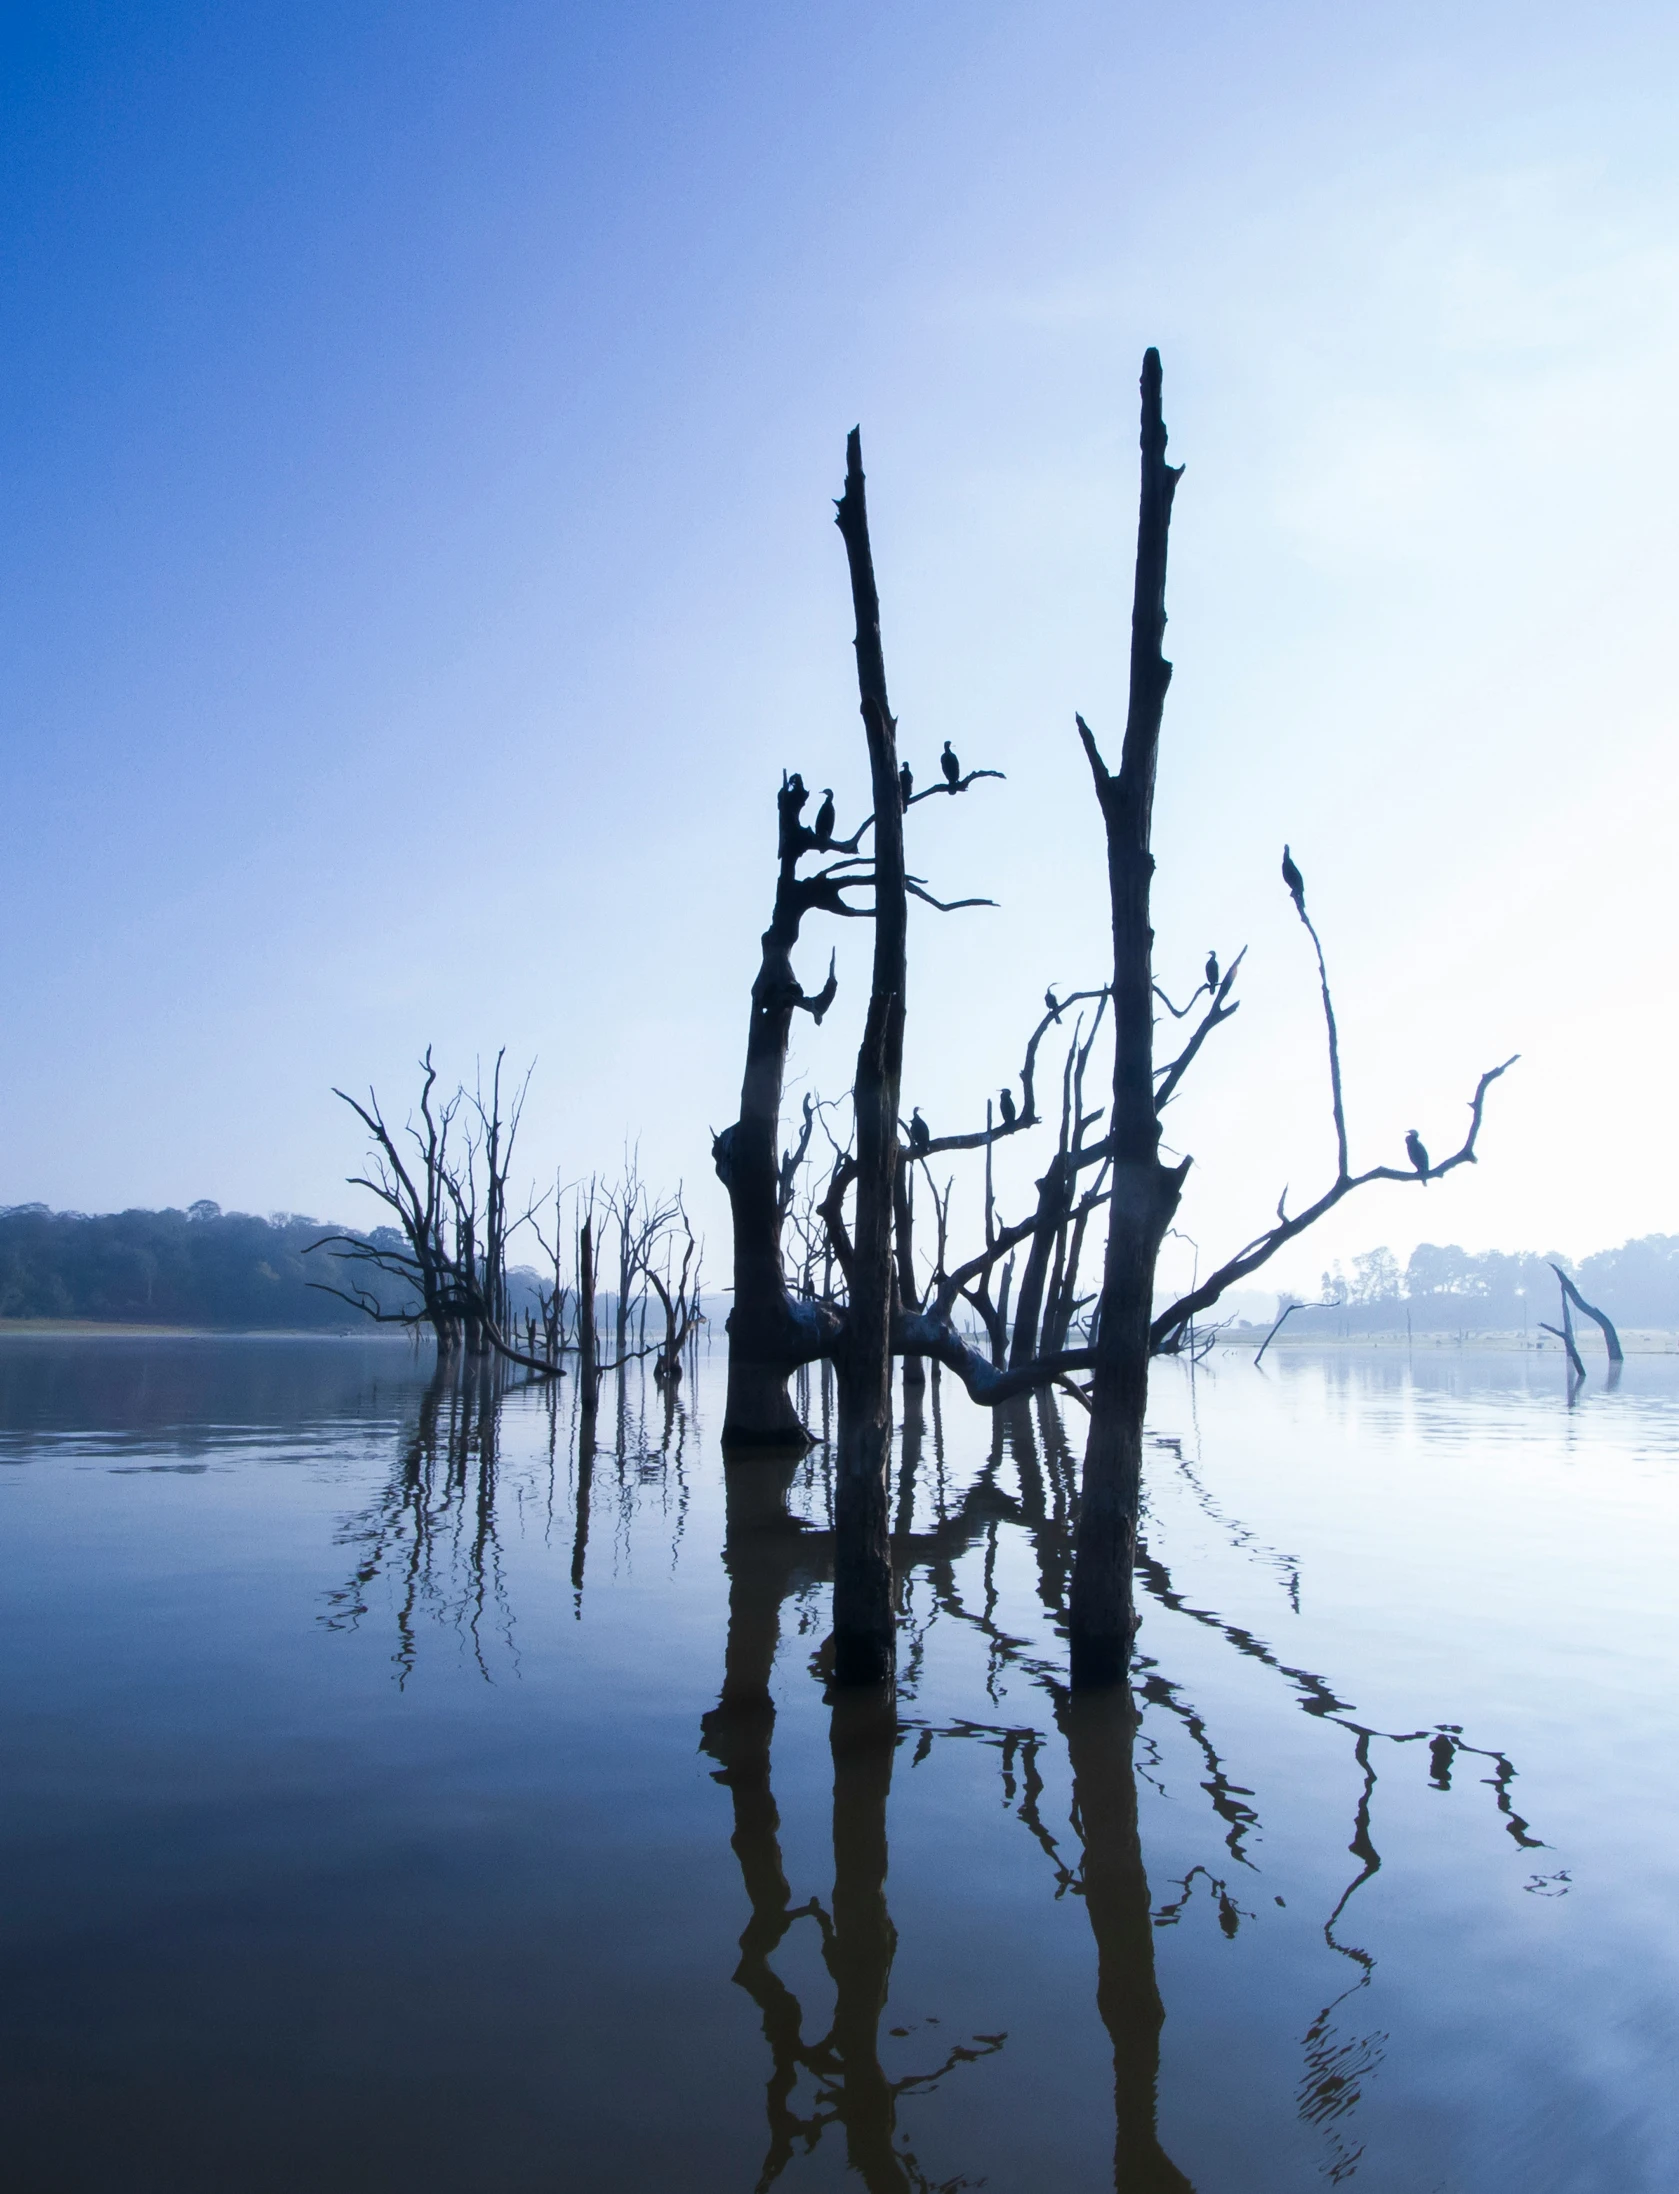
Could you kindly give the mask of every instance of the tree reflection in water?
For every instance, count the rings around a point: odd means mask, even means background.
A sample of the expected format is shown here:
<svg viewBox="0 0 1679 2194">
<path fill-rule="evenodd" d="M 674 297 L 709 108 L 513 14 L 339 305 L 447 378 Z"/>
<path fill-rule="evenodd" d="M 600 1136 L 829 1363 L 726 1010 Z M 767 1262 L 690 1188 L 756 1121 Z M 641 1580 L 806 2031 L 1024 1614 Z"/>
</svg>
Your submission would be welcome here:
<svg viewBox="0 0 1679 2194">
<path fill-rule="evenodd" d="M 830 1901 L 792 1902 L 771 1775 L 774 1670 L 789 1610 L 796 1634 L 813 1632 L 832 1573 L 832 1532 L 792 1513 L 795 1482 L 829 1509 L 828 1452 L 724 1465 L 728 1617 L 721 1696 L 702 1721 L 701 1742 L 733 1804 L 732 1842 L 750 1910 L 733 1979 L 756 2004 L 769 2054 L 762 2190 L 837 2126 L 850 2164 L 871 2190 L 953 2189 L 969 2182 L 930 2180 L 900 2132 L 897 2105 L 1005 2048 L 1004 2034 L 974 2034 L 919 2070 L 891 2079 L 882 2065 L 880 2031 L 898 1941 L 887 1903 L 887 1807 L 898 1749 L 909 1739 L 915 1765 L 942 1742 L 977 1743 L 996 1752 L 1005 1804 L 1047 1861 L 1054 1895 L 1083 1898 L 1097 1949 L 1097 2007 L 1114 2051 L 1115 2187 L 1164 2194 L 1190 2185 L 1159 2144 L 1155 2099 L 1164 2013 L 1156 1977 L 1155 1937 L 1204 1902 L 1227 1939 L 1251 1921 L 1239 1884 L 1255 1880 L 1256 1794 L 1232 1778 L 1204 1714 L 1154 1658 L 1138 1654 L 1133 1697 L 1071 1696 L 1062 1654 L 1003 1626 L 996 1556 L 1005 1530 L 1031 1547 L 1039 1602 L 1054 1631 L 1064 1635 L 1078 1468 L 1055 1400 L 1045 1393 L 993 1413 L 988 1456 L 962 1493 L 949 1491 L 937 1370 L 931 1382 L 932 1466 L 920 1394 L 907 1395 L 891 1542 L 903 1637 L 897 1695 L 831 1694 L 833 1886 Z M 366 1617 L 375 1579 L 395 1580 L 398 1683 L 412 1672 L 424 1619 L 455 1628 L 488 1681 L 493 1648 L 517 1660 L 501 1550 L 499 1421 L 506 1375 L 436 1376 L 424 1390 L 387 1486 L 340 1535 L 358 1551 L 353 1575 L 331 1598 L 328 1623 L 353 1628 Z M 1285 1661 L 1254 1631 L 1193 1600 L 1148 1546 L 1139 1546 L 1139 1584 L 1161 1609 L 1204 1629 L 1286 1685 L 1300 1711 L 1347 1734 L 1358 1783 L 1347 1850 L 1356 1865 L 1321 1926 L 1325 1944 L 1354 1971 L 1306 2029 L 1297 2111 L 1328 2143 L 1323 2172 L 1333 2184 L 1352 2178 L 1362 2155 L 1350 2128 L 1387 2036 L 1349 2030 L 1346 2008 L 1374 1979 L 1375 1956 L 1344 1932 L 1351 1902 L 1382 1866 L 1373 1824 L 1382 1747 L 1425 1758 L 1432 1786 L 1446 1791 L 1460 1762 L 1478 1762 L 1506 1831 L 1521 1853 L 1545 1848 L 1513 1805 L 1514 1765 L 1502 1751 L 1471 1744 L 1458 1724 L 1389 1732 L 1366 1725 L 1323 1677 Z M 546 1386 L 546 1525 L 552 1530 L 558 1483 L 575 1456 L 570 1584 L 578 1615 L 605 1470 L 620 1542 L 639 1504 L 664 1503 L 674 1564 L 686 1524 L 688 1418 L 675 1391 L 648 1394 L 620 1378 L 612 1406 L 612 1453 L 600 1456 L 597 1421 L 556 1385 Z M 1001 1710 L 1010 1679 L 1024 1676 L 1041 1692 L 1072 1771 L 1069 1850 L 1043 1817 L 1045 1729 L 997 1720 L 925 1721 L 914 1710 L 933 1625 L 964 1626 L 984 1643 L 986 1696 Z M 1200 1763 L 1200 1787 L 1222 1832 L 1228 1868 L 1193 1867 L 1153 1906 L 1139 1837 L 1138 1776 L 1164 1790 L 1164 1755 L 1148 1729 L 1157 1717 L 1175 1727 Z M 1218 1507 L 1177 1439 L 1159 1439 L 1202 1513 L 1299 1608 L 1299 1566 Z M 836 1998 L 827 2031 L 807 2038 L 804 2008 L 772 1960 L 800 1922 L 815 1928 Z M 1531 1875 L 1531 1892 L 1565 1895 L 1568 1875 Z M 800 1405 L 827 1425 L 827 1378 Z M 916 1503 L 930 1495 L 931 1517 L 917 1529 Z M 515 1491 L 522 1502 L 538 1490 L 527 1472 Z M 977 1591 L 962 1583 L 978 1554 Z"/>
<path fill-rule="evenodd" d="M 1151 1909 L 1142 1858 L 1132 1751 L 1136 1714 L 1128 1697 L 1072 1698 L 1062 1683 L 1049 1686 L 1073 1773 L 1073 1820 L 1082 1845 L 1082 1867 L 1069 1869 L 1040 1817 L 1039 1731 L 963 1721 L 940 1727 L 900 1717 L 895 1698 L 844 1691 L 831 1693 L 834 1883 L 831 1913 L 815 1899 L 795 1906 L 784 1869 L 770 1767 L 775 1714 L 771 1685 L 784 1603 L 808 1593 L 832 1575 L 832 1533 L 802 1524 L 787 1507 L 798 1463 L 757 1460 L 726 1465 L 729 1614 L 722 1696 L 702 1722 L 702 1742 L 733 1802 L 733 1844 L 751 1910 L 734 1979 L 757 2003 L 772 2064 L 765 2093 L 769 2140 L 759 2190 L 778 2179 L 801 2142 L 808 2151 L 832 2123 L 843 2128 L 848 2162 L 874 2191 L 958 2187 L 966 2180 L 931 2181 L 897 2130 L 897 2102 L 1004 2048 L 1005 2035 L 973 2035 L 932 2067 L 892 2080 L 881 2066 L 879 2033 L 897 1940 L 886 1901 L 888 1793 L 898 1744 L 913 1732 L 917 1761 L 940 1739 L 980 1741 L 998 1750 L 1009 1807 L 1049 1857 L 1060 1885 L 1084 1896 L 1098 1952 L 1097 2008 L 1113 2042 L 1116 2119 L 1115 2186 L 1155 2194 L 1190 2186 L 1158 2144 L 1155 2091 L 1164 2013 L 1155 1977 Z M 1003 1454 L 1000 1429 L 988 1464 L 959 1504 L 918 1534 L 913 1512 L 924 1427 L 913 1389 L 906 1410 L 893 1545 L 894 1573 L 901 1586 L 919 1572 L 934 1579 L 939 1611 L 965 1614 L 955 1585 L 956 1558 L 983 1541 L 987 1624 L 999 1641 L 991 1679 L 1009 1654 L 994 1625 L 996 1527 L 1016 1506 L 995 1485 Z M 770 1961 L 793 1927 L 807 1918 L 818 1930 L 837 1996 L 829 2031 L 806 2040 L 803 2007 Z M 924 1628 L 910 1622 L 902 1689 L 913 1695 Z M 794 2106 L 801 2073 L 815 2082 L 814 2102 L 802 2111 Z M 1057 1501 L 1064 1533 L 1071 1525 L 1067 1504 Z"/>
</svg>

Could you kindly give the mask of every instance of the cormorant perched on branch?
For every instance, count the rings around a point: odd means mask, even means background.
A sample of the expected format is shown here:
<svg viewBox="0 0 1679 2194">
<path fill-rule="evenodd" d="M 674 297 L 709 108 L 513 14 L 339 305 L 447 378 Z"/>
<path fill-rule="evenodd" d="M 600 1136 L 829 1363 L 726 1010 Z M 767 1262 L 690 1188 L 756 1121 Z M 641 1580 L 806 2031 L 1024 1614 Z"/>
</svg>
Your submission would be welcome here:
<svg viewBox="0 0 1679 2194">
<path fill-rule="evenodd" d="M 927 1150 L 931 1142 L 930 1130 L 916 1107 L 912 1112 L 908 1135 L 908 1145 L 911 1156 L 919 1156 Z"/>
<path fill-rule="evenodd" d="M 1292 897 L 1298 912 L 1304 915 L 1304 887 L 1302 875 L 1292 859 L 1289 847 L 1285 844 L 1281 871 L 1284 882 Z"/>
<path fill-rule="evenodd" d="M 1046 1008 L 1058 1024 L 1062 1008 L 1056 998 L 1052 985 L 1045 990 L 1044 1001 Z"/>
<path fill-rule="evenodd" d="M 1210 951 L 1205 966 L 1205 982 L 1209 993 L 1216 993 L 1220 978 L 1220 970 L 1216 952 Z"/>
<path fill-rule="evenodd" d="M 956 790 L 961 774 L 959 762 L 948 738 L 944 743 L 940 759 L 940 764 L 946 781 L 952 790 Z"/>
<path fill-rule="evenodd" d="M 815 820 L 814 833 L 819 847 L 826 847 L 831 843 L 836 817 L 836 810 L 831 788 L 824 788 L 824 797 Z"/>
<path fill-rule="evenodd" d="M 906 762 L 899 769 L 899 783 L 902 807 L 906 810 L 911 801 L 913 790 L 913 777 L 910 767 Z"/>
<path fill-rule="evenodd" d="M 1410 1129 L 1406 1137 L 1406 1151 L 1418 1175 L 1426 1182 L 1430 1172 L 1429 1155 L 1415 1129 Z"/>
<path fill-rule="evenodd" d="M 1012 1126 L 1016 1119 L 1016 1105 L 1011 1089 L 1004 1087 L 1000 1094 L 999 1104 L 1002 1120 L 1005 1126 Z"/>
</svg>

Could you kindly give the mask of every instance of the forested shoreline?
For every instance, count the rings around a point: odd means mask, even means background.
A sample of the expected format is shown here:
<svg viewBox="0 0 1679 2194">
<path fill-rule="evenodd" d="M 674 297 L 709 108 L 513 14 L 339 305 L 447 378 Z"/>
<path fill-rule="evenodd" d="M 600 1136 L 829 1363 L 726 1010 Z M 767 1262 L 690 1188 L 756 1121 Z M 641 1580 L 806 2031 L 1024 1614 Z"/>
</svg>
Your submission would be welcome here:
<svg viewBox="0 0 1679 2194">
<path fill-rule="evenodd" d="M 206 1328 L 334 1331 L 361 1323 L 317 1283 L 338 1281 L 341 1267 L 330 1249 L 308 1250 L 327 1233 L 379 1244 L 389 1228 L 363 1235 L 305 1215 L 226 1213 L 204 1200 L 188 1208 L 87 1215 L 31 1203 L 0 1210 L 0 1321 L 51 1320 Z M 1382 1248 L 1324 1274 L 1321 1329 L 1338 1337 L 1401 1331 L 1519 1331 L 1555 1314 L 1557 1283 L 1552 1266 L 1561 1266 L 1614 1320 L 1633 1329 L 1679 1328 L 1679 1235 L 1650 1234 L 1574 1262 L 1557 1252 L 1467 1252 L 1455 1245 L 1420 1244 L 1403 1267 Z M 538 1275 L 518 1267 L 507 1276 L 516 1317 L 537 1305 Z M 400 1284 L 386 1279 L 380 1301 L 393 1312 L 407 1302 Z"/>
<path fill-rule="evenodd" d="M 1556 1251 L 1468 1253 L 1456 1245 L 1419 1244 L 1404 1267 L 1383 1247 L 1354 1259 L 1350 1273 L 1339 1265 L 1323 1274 L 1321 1297 L 1313 1304 L 1318 1316 L 1296 1320 L 1297 1338 L 1309 1338 L 1314 1330 L 1343 1337 L 1391 1332 L 1536 1332 L 1540 1323 L 1558 1317 L 1560 1269 L 1617 1324 L 1636 1330 L 1679 1327 L 1679 1235 L 1649 1234 L 1574 1262 Z M 1303 1298 L 1284 1294 L 1278 1308 Z"/>
<path fill-rule="evenodd" d="M 299 1214 L 226 1213 L 205 1199 L 184 1211 L 173 1208 L 90 1215 L 29 1204 L 0 1209 L 0 1321 L 49 1320 L 250 1330 L 362 1330 L 364 1320 L 324 1287 L 345 1284 L 345 1260 L 328 1247 L 309 1252 L 325 1235 L 382 1246 L 400 1240 L 390 1228 L 364 1233 Z M 363 1263 L 354 1279 L 392 1313 L 408 1306 L 409 1290 Z M 507 1275 L 515 1316 L 536 1305 L 536 1275 L 514 1271 Z"/>
</svg>

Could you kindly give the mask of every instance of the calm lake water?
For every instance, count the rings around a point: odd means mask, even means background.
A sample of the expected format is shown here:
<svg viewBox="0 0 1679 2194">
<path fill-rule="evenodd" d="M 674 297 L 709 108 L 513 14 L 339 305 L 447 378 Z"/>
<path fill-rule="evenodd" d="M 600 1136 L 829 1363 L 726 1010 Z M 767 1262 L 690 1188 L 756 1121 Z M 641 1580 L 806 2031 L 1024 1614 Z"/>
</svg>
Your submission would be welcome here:
<svg viewBox="0 0 1679 2194">
<path fill-rule="evenodd" d="M 397 1342 L 8 1339 L 0 1344 L 4 1965 L 0 2151 L 18 2194 L 623 2189 L 1363 2190 L 1363 2194 L 1663 2194 L 1679 2184 L 1678 1361 L 1638 1358 L 1566 1407 L 1556 1358 L 1283 1350 L 1155 1374 L 1138 1721 L 1067 1702 L 1061 1629 L 1080 1428 L 1035 1405 L 995 1424 L 946 1385 L 904 1437 L 896 1491 L 904 1618 L 897 1718 L 824 1701 L 826 1461 L 722 1470 L 718 1354 L 669 1417 L 651 1382 L 606 1395 L 593 1460 L 579 1461 L 572 1391 L 428 1392 L 425 1364 Z"/>
</svg>

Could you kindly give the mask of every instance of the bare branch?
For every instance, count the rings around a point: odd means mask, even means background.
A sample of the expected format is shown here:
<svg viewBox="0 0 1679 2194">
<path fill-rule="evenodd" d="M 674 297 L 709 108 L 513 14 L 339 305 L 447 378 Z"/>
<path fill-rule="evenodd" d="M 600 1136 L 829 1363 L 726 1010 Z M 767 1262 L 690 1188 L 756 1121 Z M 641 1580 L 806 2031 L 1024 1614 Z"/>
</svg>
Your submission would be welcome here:
<svg viewBox="0 0 1679 2194">
<path fill-rule="evenodd" d="M 1043 1037 L 1051 1026 L 1058 1024 L 1065 1008 L 1091 999 L 1104 1000 L 1108 995 L 1106 987 L 1077 991 L 1059 1000 L 1043 1015 L 1027 1044 L 1021 1075 L 1023 1105 L 1012 1120 L 1005 1118 L 1000 1124 L 968 1133 L 933 1138 L 915 1155 L 924 1158 L 950 1151 L 982 1148 L 1040 1124 L 1035 1102 L 1035 1068 L 1037 1053 Z"/>
<path fill-rule="evenodd" d="M 1481 1128 L 1486 1092 L 1520 1057 L 1514 1054 L 1501 1065 L 1482 1074 L 1470 1104 L 1471 1124 L 1462 1147 L 1449 1158 L 1431 1167 L 1426 1177 L 1411 1168 L 1376 1166 L 1355 1177 L 1343 1172 L 1330 1189 L 1294 1218 L 1284 1220 L 1253 1241 L 1188 1294 L 1154 1319 L 1151 1328 L 1151 1349 L 1158 1354 L 1189 1319 L 1214 1303 L 1225 1290 L 1264 1265 L 1279 1249 L 1304 1232 L 1351 1193 L 1377 1180 L 1424 1184 L 1462 1165 L 1476 1163 L 1475 1145 Z"/>
<path fill-rule="evenodd" d="M 941 901 L 925 889 L 915 879 L 906 877 L 905 888 L 909 894 L 940 911 L 947 912 L 978 907 L 995 907 L 997 902 L 989 898 L 971 897 L 949 902 Z"/>
<path fill-rule="evenodd" d="M 1154 1100 L 1157 1115 L 1165 1109 L 1211 1030 L 1239 1010 L 1239 1003 L 1226 1003 L 1247 949 L 1244 945 L 1225 974 L 1203 1017 L 1182 1053 L 1167 1067 L 1155 1071 L 1164 1078 Z"/>
</svg>

